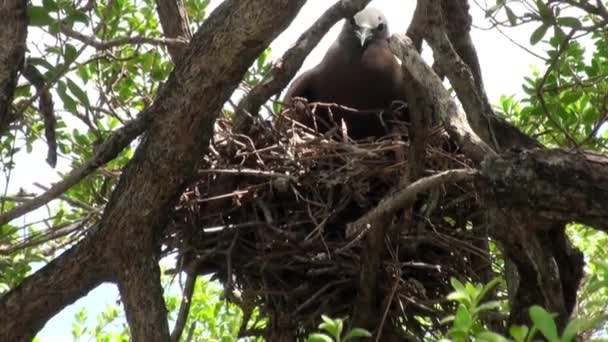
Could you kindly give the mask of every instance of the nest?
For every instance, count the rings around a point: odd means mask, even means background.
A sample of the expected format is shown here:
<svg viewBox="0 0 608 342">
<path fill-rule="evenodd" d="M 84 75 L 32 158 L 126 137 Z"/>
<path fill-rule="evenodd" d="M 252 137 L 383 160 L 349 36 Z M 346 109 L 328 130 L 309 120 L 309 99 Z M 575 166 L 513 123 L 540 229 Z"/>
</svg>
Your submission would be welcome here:
<svg viewBox="0 0 608 342">
<path fill-rule="evenodd" d="M 283 330 L 304 335 L 316 329 L 321 313 L 337 318 L 352 315 L 358 292 L 366 239 L 348 239 L 345 235 L 346 227 L 378 204 L 381 199 L 402 185 L 408 169 L 408 146 L 406 125 L 396 125 L 400 130 L 379 140 L 351 142 L 337 129 L 322 135 L 311 133 L 309 129 L 294 123 L 289 129 L 277 130 L 269 123 L 257 123 L 246 136 L 235 132 L 229 120 L 220 120 L 216 125 L 216 133 L 196 181 L 181 197 L 179 206 L 175 209 L 165 241 L 168 251 L 178 251 L 185 271 L 200 274 L 212 274 L 224 284 L 227 298 L 239 304 L 245 313 L 241 336 Z M 438 321 L 454 308 L 444 297 L 452 291 L 448 281 L 452 277 L 485 280 L 490 266 L 487 250 L 487 234 L 473 227 L 477 205 L 476 191 L 471 183 L 449 184 L 437 191 L 421 196 L 413 208 L 407 208 L 393 218 L 380 253 L 381 266 L 377 273 L 378 297 L 382 302 L 384 321 L 403 328 L 404 334 L 421 336 L 441 328 Z M 462 167 L 470 164 L 440 127 L 431 130 L 427 143 L 424 169 L 426 174 Z M 248 321 L 255 306 L 269 319 L 263 331 L 247 330 L 256 325 Z"/>
</svg>

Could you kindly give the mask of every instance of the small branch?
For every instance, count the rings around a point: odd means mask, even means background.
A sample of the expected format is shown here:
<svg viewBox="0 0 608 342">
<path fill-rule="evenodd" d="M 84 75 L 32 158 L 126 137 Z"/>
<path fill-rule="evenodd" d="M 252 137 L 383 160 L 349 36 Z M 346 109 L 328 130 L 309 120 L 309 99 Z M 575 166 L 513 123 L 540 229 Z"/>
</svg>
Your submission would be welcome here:
<svg viewBox="0 0 608 342">
<path fill-rule="evenodd" d="M 272 96 L 281 92 L 287 85 L 301 67 L 305 59 L 314 48 L 329 30 L 333 26 L 341 19 L 348 15 L 352 15 L 367 6 L 370 0 L 341 0 L 332 6 L 307 30 L 299 37 L 294 46 L 287 50 L 278 62 L 273 66 L 260 83 L 253 88 L 244 99 L 240 102 L 235 111 L 236 119 L 235 130 L 238 132 L 248 127 L 252 118 L 256 116 L 259 111 L 261 106 Z"/>
<path fill-rule="evenodd" d="M 147 44 L 155 46 L 184 47 L 188 46 L 188 41 L 182 38 L 158 38 L 138 36 L 115 39 L 116 40 L 104 41 L 100 40 L 94 36 L 88 36 L 79 32 L 75 31 L 67 25 L 61 25 L 61 31 L 64 35 L 82 42 L 99 50 L 105 50 L 120 46 L 131 44 L 136 45 Z"/>
<path fill-rule="evenodd" d="M 369 228 L 373 229 L 376 222 L 381 222 L 394 214 L 399 210 L 414 203 L 417 194 L 433 189 L 444 184 L 472 180 L 479 176 L 479 171 L 472 169 L 456 169 L 446 171 L 420 179 L 406 187 L 384 198 L 378 205 L 356 221 L 348 225 L 346 232 L 347 238 L 351 238 L 356 236 L 364 230 Z"/>
<path fill-rule="evenodd" d="M 243 175 L 254 176 L 259 177 L 282 178 L 296 182 L 297 181 L 297 177 L 281 173 L 271 171 L 267 171 L 251 169 L 203 169 L 198 171 L 200 175 L 201 174 L 212 173 L 220 174 Z"/>
<path fill-rule="evenodd" d="M 97 209 L 94 207 L 88 204 L 78 200 L 69 197 L 63 194 L 62 195 L 58 197 L 63 200 L 72 206 L 78 208 L 91 212 L 95 212 Z M 43 185 L 37 182 L 36 182 L 32 184 L 35 184 L 33 185 L 43 190 L 48 191 L 49 191 L 49 187 Z"/>
<path fill-rule="evenodd" d="M 0 248 L 0 255 L 9 255 L 27 248 L 37 247 L 50 241 L 63 237 L 81 229 L 89 222 L 91 216 L 87 216 L 77 221 L 49 229 L 49 231 L 45 233 L 41 233 L 31 237 L 27 238 L 23 241 L 7 248 Z"/>
<path fill-rule="evenodd" d="M 46 162 L 53 168 L 56 166 L 57 158 L 57 145 L 55 127 L 56 129 L 56 120 L 53 100 L 49 89 L 46 85 L 45 78 L 35 66 L 28 62 L 23 71 L 23 75 L 36 89 L 39 96 L 39 110 L 45 125 L 45 135 L 47 142 L 48 149 Z"/>
<path fill-rule="evenodd" d="M 197 275 L 188 274 L 186 279 L 186 283 L 183 292 L 183 296 L 175 326 L 171 334 L 171 342 L 179 342 L 184 329 L 186 324 L 196 283 Z"/>
<path fill-rule="evenodd" d="M 110 138 L 101 145 L 93 157 L 78 168 L 73 170 L 61 181 L 52 185 L 46 192 L 1 215 L 0 216 L 0 225 L 6 224 L 12 220 L 36 209 L 55 199 L 61 195 L 71 187 L 79 182 L 98 168 L 113 159 L 138 136 L 147 128 L 148 122 L 147 117 L 149 116 L 148 112 L 142 112 L 138 118 L 128 123 L 124 126 L 116 131 Z"/>
</svg>

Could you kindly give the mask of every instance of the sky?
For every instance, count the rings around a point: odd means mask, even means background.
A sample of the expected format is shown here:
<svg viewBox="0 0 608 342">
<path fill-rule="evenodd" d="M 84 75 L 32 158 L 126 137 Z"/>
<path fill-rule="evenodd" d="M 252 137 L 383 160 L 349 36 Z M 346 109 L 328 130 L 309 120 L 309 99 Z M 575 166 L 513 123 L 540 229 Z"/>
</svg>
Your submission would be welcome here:
<svg viewBox="0 0 608 342">
<path fill-rule="evenodd" d="M 481 28 L 490 26 L 484 19 L 483 12 L 475 5 L 475 1 L 470 1 L 474 24 L 472 36 L 476 46 L 487 92 L 491 103 L 497 103 L 501 95 L 522 95 L 521 86 L 524 76 L 531 74 L 531 65 L 542 66 L 542 61 L 523 51 L 495 30 L 485 30 Z M 86 307 L 91 324 L 95 321 L 95 317 L 109 305 L 115 305 L 118 293 L 114 285 L 107 284 L 99 287 L 80 300 L 66 308 L 47 323 L 38 336 L 39 340 L 44 342 L 67 341 L 71 340 L 71 324 L 74 320 L 74 316 L 82 307 Z M 35 182 L 49 184 L 59 179 L 57 171 L 50 168 L 45 161 L 46 147 L 38 144 L 32 154 L 22 154 L 18 156 L 9 193 L 17 192 L 20 187 L 31 192 L 40 192 L 31 184 Z M 272 44 L 271 59 L 276 60 L 296 41 L 297 37 L 315 21 L 322 12 L 336 2 L 328 0 L 309 0 L 291 25 Z M 392 33 L 404 33 L 412 16 L 416 0 L 373 0 L 371 5 L 385 12 Z M 317 64 L 329 46 L 335 39 L 340 29 L 341 24 L 337 24 L 326 36 L 306 60 L 300 72 L 308 69 Z M 530 31 L 530 26 L 507 30 L 507 34 L 516 41 L 527 44 Z M 32 221 L 38 212 L 20 219 L 16 223 Z M 67 161 L 60 161 L 58 170 L 67 170 Z M 211 0 L 210 10 L 217 6 L 222 0 Z M 428 46 L 423 56 L 430 58 Z"/>
</svg>

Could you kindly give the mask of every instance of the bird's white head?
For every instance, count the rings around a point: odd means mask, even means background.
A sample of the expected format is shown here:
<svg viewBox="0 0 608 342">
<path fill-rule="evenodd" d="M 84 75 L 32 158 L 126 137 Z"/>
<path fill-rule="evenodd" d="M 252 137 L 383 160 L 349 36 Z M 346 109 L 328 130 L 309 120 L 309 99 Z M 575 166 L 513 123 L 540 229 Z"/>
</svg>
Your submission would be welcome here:
<svg viewBox="0 0 608 342">
<path fill-rule="evenodd" d="M 386 18 L 382 12 L 376 8 L 372 7 L 367 7 L 356 14 L 351 19 L 347 25 L 350 25 L 361 44 L 362 47 L 369 41 L 373 39 L 385 39 L 389 37 L 388 24 Z"/>
</svg>

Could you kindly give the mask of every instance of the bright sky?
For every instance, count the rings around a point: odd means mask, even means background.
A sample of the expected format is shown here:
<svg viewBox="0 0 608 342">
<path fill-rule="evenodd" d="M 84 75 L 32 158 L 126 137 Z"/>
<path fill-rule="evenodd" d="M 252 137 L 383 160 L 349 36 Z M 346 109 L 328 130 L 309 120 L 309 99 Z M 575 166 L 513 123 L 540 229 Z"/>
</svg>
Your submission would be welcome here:
<svg viewBox="0 0 608 342">
<path fill-rule="evenodd" d="M 543 63 L 515 46 L 495 30 L 486 30 L 474 29 L 472 34 L 479 56 L 487 92 L 491 101 L 495 104 L 501 95 L 522 95 L 521 86 L 523 77 L 530 74 L 530 65 L 539 65 Z M 93 291 L 86 297 L 69 306 L 51 320 L 47 324 L 37 337 L 44 342 L 66 341 L 71 339 L 71 324 L 74 319 L 74 314 L 83 307 L 87 309 L 89 322 L 93 323 L 95 318 L 106 306 L 115 304 L 118 293 L 114 285 L 103 285 Z M 15 193 L 21 186 L 28 191 L 40 192 L 31 184 L 35 181 L 48 184 L 58 179 L 57 171 L 50 168 L 44 161 L 46 150 L 45 146 L 38 146 L 31 155 L 22 155 L 16 160 L 17 166 L 14 172 L 10 193 Z M 335 2 L 327 0 L 309 0 L 290 27 L 272 43 L 272 58 L 275 59 L 281 56 L 283 52 L 293 44 L 302 31 L 309 27 L 321 13 Z M 415 4 L 415 0 L 373 0 L 372 5 L 384 11 L 389 21 L 391 32 L 404 33 L 411 18 Z M 334 27 L 307 59 L 301 71 L 313 67 L 320 59 L 339 32 L 340 24 Z M 524 27 L 507 31 L 511 38 L 526 45 L 531 31 L 529 27 Z M 489 27 L 488 23 L 484 20 L 483 12 L 477 8 L 474 1 L 470 1 L 475 25 L 481 27 Z M 222 0 L 212 0 L 210 6 L 214 9 Z M 20 220 L 32 220 L 31 216 Z"/>
</svg>

